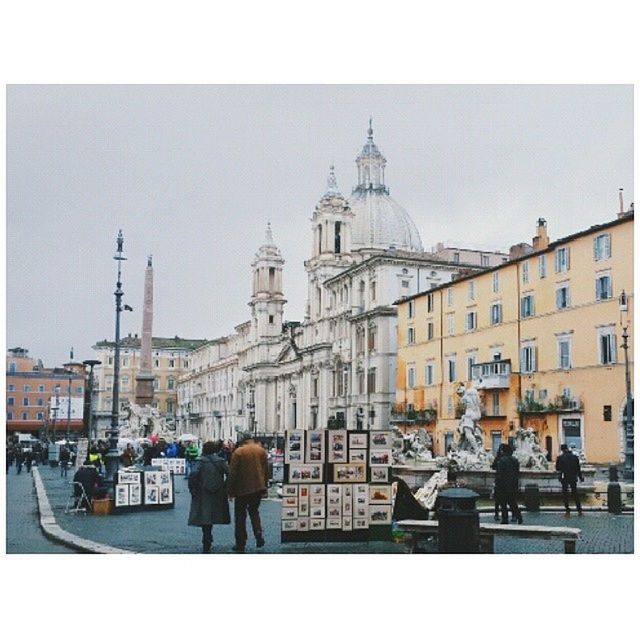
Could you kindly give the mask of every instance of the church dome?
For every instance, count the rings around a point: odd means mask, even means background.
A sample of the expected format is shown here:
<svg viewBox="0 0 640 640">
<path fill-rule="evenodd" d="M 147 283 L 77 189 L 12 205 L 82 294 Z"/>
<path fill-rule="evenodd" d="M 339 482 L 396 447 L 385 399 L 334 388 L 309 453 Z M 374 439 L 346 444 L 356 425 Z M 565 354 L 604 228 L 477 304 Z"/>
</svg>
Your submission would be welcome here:
<svg viewBox="0 0 640 640">
<path fill-rule="evenodd" d="M 384 182 L 384 174 L 386 160 L 373 141 L 373 132 L 370 121 L 367 140 L 361 152 L 356 159 L 358 170 L 358 184 L 353 190 L 349 205 L 354 215 L 352 226 L 352 248 L 374 248 L 387 249 L 392 248 L 410 251 L 424 251 L 417 228 L 406 210 L 391 198 Z"/>
</svg>

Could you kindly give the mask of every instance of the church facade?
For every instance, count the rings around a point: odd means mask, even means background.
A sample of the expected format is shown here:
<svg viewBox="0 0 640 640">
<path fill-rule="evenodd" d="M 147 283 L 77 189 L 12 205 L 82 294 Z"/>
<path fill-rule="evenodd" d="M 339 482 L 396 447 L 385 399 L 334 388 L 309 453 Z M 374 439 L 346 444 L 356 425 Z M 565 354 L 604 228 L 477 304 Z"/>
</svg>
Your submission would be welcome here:
<svg viewBox="0 0 640 640">
<path fill-rule="evenodd" d="M 235 328 L 234 333 L 210 342 L 191 352 L 189 369 L 178 381 L 177 430 L 206 438 L 235 438 L 238 431 L 250 431 L 260 436 L 276 435 L 288 429 L 340 428 L 388 429 L 391 409 L 395 401 L 397 338 L 397 310 L 394 301 L 448 283 L 460 274 L 483 270 L 496 260 L 505 261 L 507 255 L 466 250 L 462 261 L 440 253 L 425 252 L 417 228 L 408 213 L 392 199 L 385 181 L 386 160 L 374 142 L 370 124 L 367 140 L 356 160 L 358 181 L 349 199 L 339 192 L 332 166 L 325 192 L 313 211 L 311 227 L 312 251 L 305 265 L 309 287 L 305 317 L 301 322 L 286 321 L 282 255 L 275 243 L 270 225 L 252 263 L 251 318 Z"/>
</svg>

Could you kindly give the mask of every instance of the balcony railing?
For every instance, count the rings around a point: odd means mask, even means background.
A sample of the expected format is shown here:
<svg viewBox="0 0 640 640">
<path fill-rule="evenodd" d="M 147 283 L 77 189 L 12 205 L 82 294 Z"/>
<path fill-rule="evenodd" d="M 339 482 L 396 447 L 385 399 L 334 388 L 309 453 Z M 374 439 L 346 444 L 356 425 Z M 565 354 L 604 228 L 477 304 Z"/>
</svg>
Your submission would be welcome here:
<svg viewBox="0 0 640 640">
<path fill-rule="evenodd" d="M 547 403 L 537 402 L 533 400 L 527 399 L 518 403 L 518 413 L 553 413 L 578 412 L 583 411 L 583 403 L 581 399 L 568 398 L 565 396 L 557 396 L 555 399 Z"/>
<path fill-rule="evenodd" d="M 472 381 L 474 386 L 479 389 L 508 389 L 511 370 L 511 359 L 506 359 L 482 363 L 472 365 L 471 369 Z"/>
<path fill-rule="evenodd" d="M 434 424 L 437 418 L 437 413 L 435 409 L 427 409 L 423 410 L 407 410 L 403 411 L 393 410 L 391 412 L 391 423 Z"/>
</svg>

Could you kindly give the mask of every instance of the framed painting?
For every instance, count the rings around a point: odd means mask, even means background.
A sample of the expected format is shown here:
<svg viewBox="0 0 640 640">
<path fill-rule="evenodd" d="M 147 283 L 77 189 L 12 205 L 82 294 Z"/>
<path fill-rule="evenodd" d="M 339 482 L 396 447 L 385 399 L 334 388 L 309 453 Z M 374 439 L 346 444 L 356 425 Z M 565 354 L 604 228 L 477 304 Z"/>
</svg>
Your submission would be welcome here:
<svg viewBox="0 0 640 640">
<path fill-rule="evenodd" d="M 286 432 L 285 439 L 285 463 L 288 464 L 293 462 L 298 463 L 303 462 L 304 445 L 305 439 L 305 434 L 304 430 L 292 430 Z"/>
<path fill-rule="evenodd" d="M 282 526 L 281 524 L 282 531 L 296 531 L 298 523 L 297 519 L 295 520 L 282 520 Z"/>
<path fill-rule="evenodd" d="M 129 485 L 129 506 L 138 506 L 142 504 L 142 493 L 141 489 L 142 485 L 140 483 L 134 484 Z"/>
<path fill-rule="evenodd" d="M 389 467 L 371 467 L 371 483 L 378 483 L 382 482 L 385 483 L 389 482 Z"/>
<path fill-rule="evenodd" d="M 298 517 L 298 511 L 296 507 L 284 507 L 282 510 L 282 519 L 286 520 L 297 519 Z"/>
<path fill-rule="evenodd" d="M 370 486 L 369 491 L 369 505 L 380 504 L 391 504 L 392 500 L 392 489 L 391 485 L 378 485 L 374 486 Z"/>
<path fill-rule="evenodd" d="M 169 485 L 160 485 L 159 490 L 159 504 L 171 504 L 173 501 L 173 494 L 172 487 L 169 483 Z"/>
<path fill-rule="evenodd" d="M 309 521 L 310 526 L 310 530 L 324 530 L 325 528 L 325 520 L 323 519 L 317 519 L 311 518 Z"/>
<path fill-rule="evenodd" d="M 376 505 L 370 505 L 370 510 L 369 521 L 371 525 L 391 524 L 392 513 L 392 509 L 391 505 Z"/>
<path fill-rule="evenodd" d="M 293 497 L 293 496 L 297 497 L 298 493 L 298 486 L 296 485 L 285 484 L 284 486 L 283 484 L 283 489 L 282 493 L 283 497 Z"/>
<path fill-rule="evenodd" d="M 338 463 L 333 465 L 333 483 L 353 483 L 366 481 L 366 464 L 360 463 L 346 463 L 344 464 Z"/>
<path fill-rule="evenodd" d="M 309 430 L 306 434 L 307 449 L 306 454 L 306 462 L 310 464 L 313 463 L 324 463 L 325 459 L 324 445 L 325 443 L 325 430 Z"/>
<path fill-rule="evenodd" d="M 115 507 L 129 506 L 129 484 L 116 484 L 115 501 Z"/>
<path fill-rule="evenodd" d="M 347 453 L 348 449 L 347 438 L 347 430 L 328 430 L 328 463 L 347 462 Z"/>
<path fill-rule="evenodd" d="M 391 449 L 387 450 L 383 450 L 371 449 L 369 452 L 369 463 L 371 467 L 378 466 L 389 466 L 392 461 L 392 453 Z"/>
<path fill-rule="evenodd" d="M 159 504 L 159 487 L 152 485 L 145 485 L 145 498 L 144 500 L 145 504 Z"/>
<path fill-rule="evenodd" d="M 289 483 L 295 483 L 297 484 L 314 482 L 321 483 L 323 475 L 323 464 L 291 464 L 289 467 Z"/>
<path fill-rule="evenodd" d="M 326 529 L 341 529 L 342 527 L 342 518 L 340 517 L 328 517 L 326 523 Z"/>
<path fill-rule="evenodd" d="M 369 527 L 369 521 L 368 517 L 366 518 L 357 518 L 357 517 L 353 519 L 353 529 L 368 529 Z"/>
<path fill-rule="evenodd" d="M 393 433 L 380 431 L 380 432 L 375 431 L 371 432 L 370 445 L 370 449 L 380 449 L 391 450 L 393 447 Z"/>
<path fill-rule="evenodd" d="M 298 523 L 297 530 L 300 531 L 308 531 L 309 529 L 309 518 L 299 518 L 297 522 Z"/>
<path fill-rule="evenodd" d="M 349 450 L 356 449 L 366 449 L 368 445 L 368 433 L 364 432 L 349 433 Z"/>
<path fill-rule="evenodd" d="M 348 453 L 348 462 L 353 463 L 367 463 L 367 449 L 350 449 Z"/>
</svg>

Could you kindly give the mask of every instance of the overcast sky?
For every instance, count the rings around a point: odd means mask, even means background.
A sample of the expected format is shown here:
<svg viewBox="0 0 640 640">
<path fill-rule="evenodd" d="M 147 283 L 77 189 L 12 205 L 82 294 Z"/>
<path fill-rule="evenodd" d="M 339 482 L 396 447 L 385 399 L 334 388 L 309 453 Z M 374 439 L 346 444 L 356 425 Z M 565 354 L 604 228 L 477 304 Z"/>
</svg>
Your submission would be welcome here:
<svg viewBox="0 0 640 640">
<path fill-rule="evenodd" d="M 427 250 L 440 241 L 499 251 L 521 241 L 531 242 L 538 216 L 546 218 L 552 240 L 616 217 L 619 187 L 624 187 L 625 205 L 633 200 L 633 92 L 631 86 L 311 86 L 24 86 L 7 88 L 7 347 L 22 346 L 50 367 L 65 362 L 73 345 L 76 360 L 95 357 L 91 347 L 98 340 L 114 338 L 115 247 L 118 228 L 124 233 L 123 301 L 135 310 L 122 316 L 121 333 L 141 333 L 143 281 L 147 254 L 154 254 L 154 335 L 210 339 L 231 333 L 235 325 L 248 319 L 252 261 L 269 220 L 285 261 L 285 319 L 302 320 L 307 281 L 302 263 L 311 253 L 310 217 L 325 188 L 329 165 L 335 164 L 339 188 L 347 196 L 356 182 L 355 158 L 365 141 L 369 115 L 373 117 L 374 138 L 387 160 L 386 182 L 392 197 L 412 215 Z"/>
</svg>

